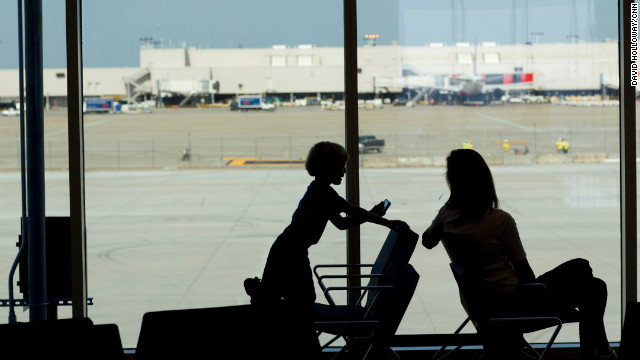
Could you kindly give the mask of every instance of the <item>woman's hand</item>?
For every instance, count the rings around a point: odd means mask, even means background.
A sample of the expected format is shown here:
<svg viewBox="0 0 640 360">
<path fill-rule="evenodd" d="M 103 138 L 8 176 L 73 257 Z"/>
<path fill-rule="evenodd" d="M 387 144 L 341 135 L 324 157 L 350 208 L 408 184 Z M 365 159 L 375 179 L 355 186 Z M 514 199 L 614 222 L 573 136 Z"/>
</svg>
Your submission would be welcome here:
<svg viewBox="0 0 640 360">
<path fill-rule="evenodd" d="M 405 222 L 401 220 L 388 220 L 388 224 L 384 225 L 391 229 L 397 231 L 401 231 L 410 229 L 409 225 Z"/>
<path fill-rule="evenodd" d="M 373 207 L 372 207 L 370 211 L 371 212 L 381 217 L 383 217 L 385 214 L 383 202 L 382 201 Z"/>
</svg>

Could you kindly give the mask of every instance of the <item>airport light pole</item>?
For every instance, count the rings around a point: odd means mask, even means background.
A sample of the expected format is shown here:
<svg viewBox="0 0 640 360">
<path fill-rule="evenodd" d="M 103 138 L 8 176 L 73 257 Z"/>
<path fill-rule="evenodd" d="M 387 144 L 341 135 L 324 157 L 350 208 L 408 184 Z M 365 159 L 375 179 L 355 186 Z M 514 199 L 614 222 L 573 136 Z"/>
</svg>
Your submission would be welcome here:
<svg viewBox="0 0 640 360">
<path fill-rule="evenodd" d="M 366 44 L 370 46 L 375 46 L 375 40 L 379 38 L 381 36 L 378 34 L 365 34 L 364 40 L 368 43 Z"/>
<path fill-rule="evenodd" d="M 140 37 L 139 40 L 144 43 L 143 44 L 142 46 L 145 47 L 152 47 L 153 43 L 154 45 L 154 41 L 153 37 L 148 36 L 146 37 Z"/>
</svg>

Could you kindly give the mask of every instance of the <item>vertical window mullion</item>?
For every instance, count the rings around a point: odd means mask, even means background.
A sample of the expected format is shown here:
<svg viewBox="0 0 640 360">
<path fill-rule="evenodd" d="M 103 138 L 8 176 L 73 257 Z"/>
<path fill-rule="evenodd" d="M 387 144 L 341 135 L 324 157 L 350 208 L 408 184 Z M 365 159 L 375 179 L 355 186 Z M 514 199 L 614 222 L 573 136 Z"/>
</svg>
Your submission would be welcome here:
<svg viewBox="0 0 640 360">
<path fill-rule="evenodd" d="M 70 222 L 71 254 L 72 309 L 73 317 L 87 317 L 87 285 L 86 262 L 85 211 L 84 154 L 83 127 L 82 53 L 81 39 L 82 27 L 81 0 L 66 0 L 66 25 L 67 59 L 68 127 L 69 169 Z"/>
<path fill-rule="evenodd" d="M 621 292 L 622 324 L 623 324 L 627 303 L 637 301 L 637 202 L 636 155 L 636 132 L 635 87 L 631 85 L 631 9 L 632 0 L 619 1 L 619 44 L 620 124 L 620 192 L 621 262 Z"/>
<path fill-rule="evenodd" d="M 344 14 L 344 35 L 345 111 L 345 145 L 350 157 L 346 175 L 346 199 L 353 205 L 359 206 L 359 172 L 358 131 L 358 107 L 357 66 L 357 0 L 343 0 Z M 347 263 L 353 264 L 360 263 L 360 227 L 356 226 L 347 230 Z M 356 303 L 360 291 L 353 290 L 348 293 L 348 303 Z M 348 286 L 360 286 L 360 278 L 351 277 L 347 279 Z M 347 269 L 349 275 L 360 275 L 360 269 L 356 267 L 351 267 Z"/>
</svg>

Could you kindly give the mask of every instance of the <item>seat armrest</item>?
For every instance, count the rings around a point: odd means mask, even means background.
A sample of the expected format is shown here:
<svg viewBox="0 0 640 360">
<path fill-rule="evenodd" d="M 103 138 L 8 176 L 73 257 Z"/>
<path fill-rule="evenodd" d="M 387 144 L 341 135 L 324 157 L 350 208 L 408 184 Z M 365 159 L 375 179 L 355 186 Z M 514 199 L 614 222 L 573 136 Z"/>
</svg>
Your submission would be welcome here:
<svg viewBox="0 0 640 360">
<path fill-rule="evenodd" d="M 365 293 L 370 290 L 388 290 L 394 287 L 391 285 L 377 285 L 375 286 L 340 286 L 323 288 L 323 294 L 325 298 L 328 302 L 331 307 L 338 313 L 336 306 L 338 306 L 333 298 L 332 299 L 331 292 L 336 291 L 361 290 L 361 294 L 357 303 L 358 305 L 363 298 Z"/>
<path fill-rule="evenodd" d="M 325 295 L 330 297 L 330 293 L 333 291 L 338 291 L 359 290 L 363 291 L 374 290 L 386 290 L 391 289 L 394 287 L 391 285 L 377 285 L 375 286 L 342 286 L 330 287 L 326 288 L 323 292 Z"/>
<path fill-rule="evenodd" d="M 347 279 L 353 278 L 366 279 L 381 278 L 383 274 L 364 274 L 362 275 L 324 275 L 317 277 L 317 280 L 319 284 L 322 289 L 326 288 L 327 285 L 326 285 L 324 280 Z"/>
<path fill-rule="evenodd" d="M 546 285 L 542 283 L 523 283 L 521 284 L 511 284 L 499 285 L 495 285 L 496 288 L 505 288 L 509 287 L 518 288 L 530 288 L 535 289 L 546 290 Z"/>
<path fill-rule="evenodd" d="M 552 317 L 534 316 L 525 316 L 521 317 L 508 317 L 490 318 L 487 320 L 496 322 L 527 321 L 546 321 L 555 322 L 559 324 L 562 324 L 562 320 L 560 318 L 551 316 Z"/>
<path fill-rule="evenodd" d="M 376 320 L 331 320 L 329 321 L 317 321 L 313 322 L 316 324 L 323 325 L 348 324 L 352 324 L 354 325 L 363 324 L 377 324 L 380 322 Z"/>
<path fill-rule="evenodd" d="M 371 267 L 374 265 L 372 264 L 366 264 L 362 263 L 364 264 L 318 264 L 314 266 L 314 269 L 319 268 L 328 268 L 347 267 Z"/>
<path fill-rule="evenodd" d="M 521 289 L 518 291 L 524 294 L 538 294 L 543 293 L 547 291 L 545 284 L 539 283 L 524 283 L 526 284 L 521 284 L 505 285 L 497 286 L 493 289 L 499 290 L 500 289 L 508 288 Z"/>
<path fill-rule="evenodd" d="M 322 275 L 319 273 L 319 269 L 340 268 L 372 268 L 374 264 L 320 264 L 313 267 L 313 272 L 323 292 L 327 287 L 324 282 L 325 279 L 333 279 L 362 278 L 367 278 L 380 277 L 380 274 L 332 274 Z"/>
<path fill-rule="evenodd" d="M 391 285 L 376 285 L 374 286 L 349 286 L 329 287 L 327 288 L 327 292 L 339 290 L 343 291 L 356 289 L 359 290 L 378 290 L 391 289 L 394 287 Z"/>
<path fill-rule="evenodd" d="M 331 342 L 335 341 L 339 336 L 347 336 L 352 338 L 365 339 L 371 339 L 374 334 L 374 330 L 378 328 L 382 325 L 379 320 L 334 320 L 332 321 L 315 321 L 314 324 L 315 328 L 321 332 L 327 331 L 326 332 L 337 335 Z M 325 347 L 330 344 L 325 344 Z"/>
<path fill-rule="evenodd" d="M 372 268 L 374 264 L 318 264 L 313 267 L 313 271 L 316 277 L 318 278 L 322 275 L 318 274 L 320 269 L 325 269 L 346 268 L 344 269 L 351 268 Z"/>
<path fill-rule="evenodd" d="M 562 326 L 563 322 L 560 318 L 556 317 L 536 317 L 524 316 L 522 317 L 508 317 L 492 318 L 488 318 L 488 326 L 494 326 L 502 324 L 511 328 L 514 326 L 518 326 L 523 327 L 522 325 L 526 323 L 532 323 L 530 326 L 539 327 L 535 330 L 539 330 L 545 327 L 556 326 L 556 332 L 559 331 Z"/>
</svg>

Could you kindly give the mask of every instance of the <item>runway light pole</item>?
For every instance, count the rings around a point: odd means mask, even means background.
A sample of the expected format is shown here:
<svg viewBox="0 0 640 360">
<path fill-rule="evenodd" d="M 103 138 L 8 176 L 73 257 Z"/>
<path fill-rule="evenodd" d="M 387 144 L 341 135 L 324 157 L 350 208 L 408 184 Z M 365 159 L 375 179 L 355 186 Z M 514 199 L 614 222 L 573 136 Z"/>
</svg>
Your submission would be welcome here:
<svg viewBox="0 0 640 360">
<path fill-rule="evenodd" d="M 366 44 L 370 46 L 375 46 L 375 40 L 379 38 L 381 36 L 378 34 L 365 34 L 364 40 L 368 43 Z"/>
</svg>

